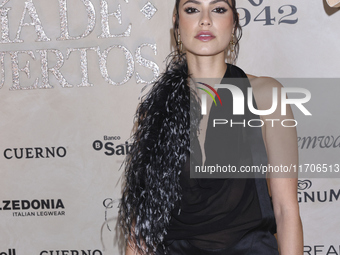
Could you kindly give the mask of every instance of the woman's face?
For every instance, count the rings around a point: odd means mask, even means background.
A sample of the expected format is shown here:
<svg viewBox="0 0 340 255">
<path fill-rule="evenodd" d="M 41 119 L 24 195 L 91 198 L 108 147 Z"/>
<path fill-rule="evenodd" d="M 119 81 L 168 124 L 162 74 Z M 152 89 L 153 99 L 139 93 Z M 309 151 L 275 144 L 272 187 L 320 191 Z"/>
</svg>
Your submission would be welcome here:
<svg viewBox="0 0 340 255">
<path fill-rule="evenodd" d="M 178 12 L 179 14 L 179 32 L 183 45 L 186 49 L 187 54 L 192 54 L 202 56 L 208 56 L 220 54 L 224 54 L 224 50 L 228 47 L 234 27 L 233 13 L 227 2 L 229 0 L 180 0 Z"/>
</svg>

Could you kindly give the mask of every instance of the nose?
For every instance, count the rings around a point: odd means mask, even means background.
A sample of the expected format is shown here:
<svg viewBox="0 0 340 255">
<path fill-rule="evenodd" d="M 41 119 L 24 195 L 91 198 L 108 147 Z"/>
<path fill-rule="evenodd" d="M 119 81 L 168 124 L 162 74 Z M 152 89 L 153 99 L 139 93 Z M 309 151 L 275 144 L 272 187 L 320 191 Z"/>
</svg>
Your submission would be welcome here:
<svg viewBox="0 0 340 255">
<path fill-rule="evenodd" d="M 202 16 L 200 22 L 200 26 L 209 26 L 213 23 L 212 22 L 211 20 L 208 12 L 204 12 L 203 14 L 202 12 Z"/>
</svg>

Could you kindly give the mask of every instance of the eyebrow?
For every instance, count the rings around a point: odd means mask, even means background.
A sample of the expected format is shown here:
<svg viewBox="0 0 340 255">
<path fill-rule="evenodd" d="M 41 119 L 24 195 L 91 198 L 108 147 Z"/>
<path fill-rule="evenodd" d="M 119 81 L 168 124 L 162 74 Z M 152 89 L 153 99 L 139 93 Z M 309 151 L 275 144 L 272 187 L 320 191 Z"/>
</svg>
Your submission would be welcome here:
<svg viewBox="0 0 340 255">
<path fill-rule="evenodd" d="M 187 1 L 183 4 L 183 6 L 188 3 L 200 4 L 202 3 L 196 0 L 189 0 Z M 226 0 L 214 0 L 212 1 L 208 4 L 212 4 L 210 5 L 220 2 L 225 2 L 226 4 Z"/>
</svg>

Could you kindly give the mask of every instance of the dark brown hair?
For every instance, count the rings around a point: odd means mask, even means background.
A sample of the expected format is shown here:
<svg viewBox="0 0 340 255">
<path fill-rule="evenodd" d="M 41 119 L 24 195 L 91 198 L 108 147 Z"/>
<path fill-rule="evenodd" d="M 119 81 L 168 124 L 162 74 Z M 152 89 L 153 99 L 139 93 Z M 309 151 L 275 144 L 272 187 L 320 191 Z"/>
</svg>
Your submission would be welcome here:
<svg viewBox="0 0 340 255">
<path fill-rule="evenodd" d="M 241 26 L 239 22 L 239 18 L 238 13 L 236 7 L 236 0 L 230 0 L 230 2 L 227 0 L 225 2 L 227 3 L 232 10 L 235 27 L 235 46 L 234 50 L 235 56 L 235 60 L 237 59 L 239 51 L 239 42 L 242 36 L 242 30 Z M 180 47 L 178 43 L 178 38 L 179 18 L 179 8 L 180 0 L 176 0 L 175 11 L 175 16 L 176 16 L 173 28 L 173 32 L 175 40 L 178 55 L 179 53 L 180 55 Z"/>
</svg>

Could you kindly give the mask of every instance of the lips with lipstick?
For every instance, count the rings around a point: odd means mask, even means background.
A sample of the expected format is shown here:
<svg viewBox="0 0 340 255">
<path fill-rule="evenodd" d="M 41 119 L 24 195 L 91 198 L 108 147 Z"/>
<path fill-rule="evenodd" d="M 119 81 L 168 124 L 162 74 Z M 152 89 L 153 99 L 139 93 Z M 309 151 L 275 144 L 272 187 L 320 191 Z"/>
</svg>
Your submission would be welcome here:
<svg viewBox="0 0 340 255">
<path fill-rule="evenodd" d="M 209 31 L 201 31 L 194 37 L 197 39 L 203 41 L 209 41 L 215 38 L 215 36 Z"/>
</svg>

